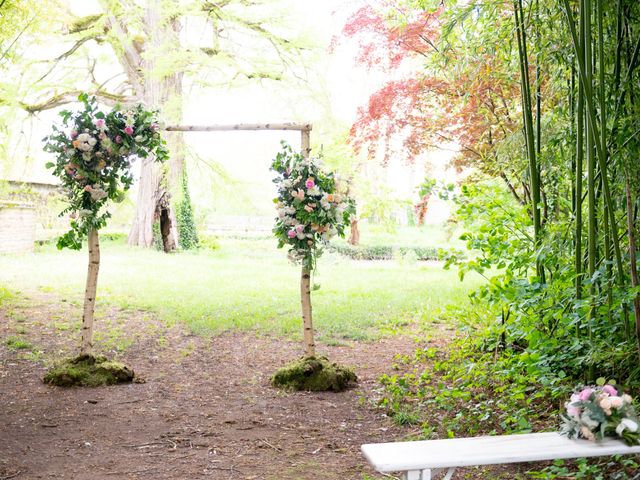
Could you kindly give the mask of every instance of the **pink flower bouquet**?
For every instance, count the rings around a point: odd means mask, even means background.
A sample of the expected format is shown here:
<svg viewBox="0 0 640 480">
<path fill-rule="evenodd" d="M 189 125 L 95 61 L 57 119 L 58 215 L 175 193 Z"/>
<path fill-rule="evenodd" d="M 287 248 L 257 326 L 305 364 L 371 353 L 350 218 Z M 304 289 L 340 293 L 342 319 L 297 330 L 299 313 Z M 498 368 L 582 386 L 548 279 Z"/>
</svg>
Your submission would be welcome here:
<svg viewBox="0 0 640 480">
<path fill-rule="evenodd" d="M 561 415 L 563 422 L 561 433 L 567 435 L 571 438 L 583 438 L 593 441 L 601 440 L 605 436 L 619 437 L 629 445 L 640 445 L 640 423 L 633 405 L 633 399 L 627 394 L 622 394 L 612 385 L 606 384 L 601 386 L 586 386 L 576 391 L 565 405 L 566 413 Z"/>
</svg>

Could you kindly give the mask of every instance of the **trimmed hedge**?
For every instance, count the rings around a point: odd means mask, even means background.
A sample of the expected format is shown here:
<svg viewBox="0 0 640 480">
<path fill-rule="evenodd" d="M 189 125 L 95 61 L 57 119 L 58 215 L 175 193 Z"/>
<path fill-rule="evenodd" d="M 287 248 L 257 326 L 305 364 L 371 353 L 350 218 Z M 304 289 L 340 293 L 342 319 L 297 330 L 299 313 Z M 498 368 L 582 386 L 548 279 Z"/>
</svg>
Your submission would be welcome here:
<svg viewBox="0 0 640 480">
<path fill-rule="evenodd" d="M 385 245 L 363 246 L 354 246 L 347 244 L 329 244 L 328 250 L 356 260 L 390 260 L 399 256 L 403 257 L 408 253 L 414 254 L 417 260 L 421 261 L 428 260 L 438 260 L 438 249 L 434 247 L 413 247 Z"/>
</svg>

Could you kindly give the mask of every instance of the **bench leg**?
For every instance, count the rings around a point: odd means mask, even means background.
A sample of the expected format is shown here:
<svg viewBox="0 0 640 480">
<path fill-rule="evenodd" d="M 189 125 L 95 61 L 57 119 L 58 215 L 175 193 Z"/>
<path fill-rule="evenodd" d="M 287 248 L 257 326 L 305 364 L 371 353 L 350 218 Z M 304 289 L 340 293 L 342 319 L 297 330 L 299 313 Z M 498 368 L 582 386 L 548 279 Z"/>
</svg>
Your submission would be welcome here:
<svg viewBox="0 0 640 480">
<path fill-rule="evenodd" d="M 438 474 L 445 469 L 427 469 L 425 470 L 407 471 L 405 476 L 405 480 L 434 480 L 433 474 Z M 442 480 L 451 480 L 453 475 L 455 471 L 455 467 L 450 467 L 445 475 Z"/>
<path fill-rule="evenodd" d="M 405 480 L 422 480 L 426 477 L 422 477 L 424 472 L 429 472 L 427 477 L 425 478 L 431 479 L 430 471 L 425 471 L 417 470 L 415 471 L 407 471 L 405 476 Z"/>
</svg>

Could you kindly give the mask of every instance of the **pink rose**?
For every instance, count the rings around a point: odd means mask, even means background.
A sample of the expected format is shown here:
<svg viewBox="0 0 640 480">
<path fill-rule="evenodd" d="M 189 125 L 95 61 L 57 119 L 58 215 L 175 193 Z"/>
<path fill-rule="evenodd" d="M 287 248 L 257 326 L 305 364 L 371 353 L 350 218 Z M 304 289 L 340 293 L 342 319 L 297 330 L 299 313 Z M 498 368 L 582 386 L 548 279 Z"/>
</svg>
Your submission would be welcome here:
<svg viewBox="0 0 640 480">
<path fill-rule="evenodd" d="M 76 138 L 78 136 L 78 132 L 74 130 L 70 132 L 72 133 L 70 134 L 72 139 Z"/>
<path fill-rule="evenodd" d="M 117 144 L 121 144 L 122 142 L 122 137 L 119 135 L 118 135 L 115 137 L 115 141 Z"/>
<path fill-rule="evenodd" d="M 132 127 L 131 126 L 127 126 L 124 128 L 124 132 L 128 135 L 132 135 L 134 131 Z"/>
<path fill-rule="evenodd" d="M 100 118 L 99 119 L 95 119 L 94 124 L 96 127 L 100 129 L 106 125 L 106 123 L 104 119 Z"/>
<path fill-rule="evenodd" d="M 288 238 L 292 238 L 296 237 L 297 234 L 295 230 L 289 230 L 287 233 Z"/>
<path fill-rule="evenodd" d="M 594 390 L 588 387 L 584 389 L 579 393 L 579 397 L 581 401 L 588 401 L 591 396 L 594 392 Z"/>
<path fill-rule="evenodd" d="M 580 417 L 581 413 L 581 409 L 577 407 L 569 405 L 568 407 L 567 405 L 567 414 L 571 417 L 576 418 L 576 419 Z"/>
<path fill-rule="evenodd" d="M 311 177 L 306 180 L 305 185 L 306 188 L 309 189 L 313 188 L 315 185 L 315 183 L 314 178 Z"/>
<path fill-rule="evenodd" d="M 603 392 L 608 394 L 611 396 L 617 396 L 618 393 L 616 389 L 612 386 L 607 384 L 602 389 Z"/>
<path fill-rule="evenodd" d="M 84 191 L 87 192 L 91 192 L 93 189 L 90 185 L 87 185 L 84 187 Z"/>
</svg>

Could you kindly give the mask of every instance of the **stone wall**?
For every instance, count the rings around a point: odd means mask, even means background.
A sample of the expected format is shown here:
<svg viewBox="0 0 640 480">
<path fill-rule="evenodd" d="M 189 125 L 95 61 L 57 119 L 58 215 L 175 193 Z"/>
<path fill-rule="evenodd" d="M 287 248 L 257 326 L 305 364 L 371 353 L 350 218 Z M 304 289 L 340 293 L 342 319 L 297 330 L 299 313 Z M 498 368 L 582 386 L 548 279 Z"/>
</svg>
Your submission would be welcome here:
<svg viewBox="0 0 640 480">
<path fill-rule="evenodd" d="M 37 217 L 36 209 L 34 204 L 27 202 L 0 201 L 0 254 L 32 252 L 34 247 Z"/>
</svg>

